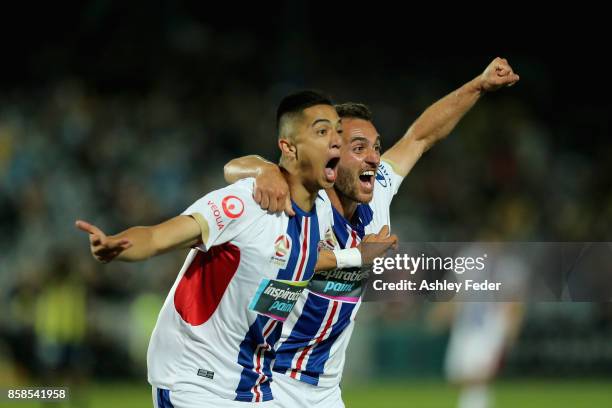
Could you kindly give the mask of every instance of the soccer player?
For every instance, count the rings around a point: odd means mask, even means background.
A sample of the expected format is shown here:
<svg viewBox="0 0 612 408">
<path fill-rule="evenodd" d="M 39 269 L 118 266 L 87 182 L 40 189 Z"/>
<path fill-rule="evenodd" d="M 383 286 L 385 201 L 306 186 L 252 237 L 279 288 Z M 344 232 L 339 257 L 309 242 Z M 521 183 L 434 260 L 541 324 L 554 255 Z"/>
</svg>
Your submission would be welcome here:
<svg viewBox="0 0 612 408">
<path fill-rule="evenodd" d="M 364 235 L 390 223 L 389 206 L 402 181 L 425 151 L 449 134 L 463 116 L 470 110 L 483 94 L 516 83 L 519 79 L 505 59 L 496 58 L 486 68 L 482 74 L 430 106 L 412 125 L 401 139 L 381 156 L 379 135 L 372 121 L 372 115 L 365 105 L 350 103 L 336 106 L 343 123 L 343 142 L 338 170 L 338 179 L 334 187 L 325 191 L 333 204 L 334 220 L 334 236 L 326 238 L 341 248 L 355 247 Z M 273 370 L 285 376 L 274 375 L 277 400 L 286 406 L 344 407 L 339 388 L 346 351 L 363 290 L 364 276 L 355 270 L 315 274 L 285 323 L 277 347 L 277 354 Z M 245 175 L 256 176 L 255 199 L 272 211 L 284 209 L 290 211 L 286 206 L 286 192 L 277 166 L 256 156 L 246 156 L 226 164 L 226 180 L 230 182 Z"/>
<path fill-rule="evenodd" d="M 77 227 L 89 234 L 91 252 L 98 261 L 107 262 L 117 259 L 124 261 L 137 261 L 178 248 L 192 247 L 161 311 L 147 351 L 148 379 L 152 386 L 155 407 L 244 407 L 246 402 L 260 402 L 267 406 L 274 402 L 270 384 L 273 347 L 280 335 L 282 323 L 269 317 L 285 311 L 289 302 L 276 303 L 255 313 L 252 309 L 265 294 L 286 300 L 292 297 L 292 289 L 313 276 L 321 238 L 331 233 L 331 205 L 317 197 L 319 189 L 333 187 L 339 155 L 341 122 L 330 100 L 317 93 L 307 91 L 285 97 L 279 106 L 277 116 L 281 154 L 280 164 L 285 172 L 284 180 L 291 191 L 293 216 L 273 214 L 261 209 L 253 200 L 253 179 L 246 179 L 206 195 L 178 216 L 152 227 L 133 227 L 110 237 L 97 227 L 84 221 L 76 221 Z M 379 241 L 391 246 L 397 237 L 384 236 Z M 283 306 L 274 311 L 274 304 Z"/>
<path fill-rule="evenodd" d="M 491 384 L 499 372 L 504 355 L 513 345 L 519 334 L 524 312 L 523 307 L 520 303 L 512 302 L 467 302 L 453 302 L 455 307 L 450 336 L 445 358 L 445 370 L 448 380 L 460 389 L 456 408 L 491 408 L 494 404 L 494 398 L 491 391 Z M 504 273 L 508 275 L 515 271 L 505 269 Z"/>
<path fill-rule="evenodd" d="M 435 324 L 452 322 L 449 341 L 447 347 L 444 368 L 448 381 L 460 388 L 456 408 L 490 408 L 494 406 L 494 395 L 491 385 L 501 370 L 504 356 L 514 344 L 519 335 L 524 313 L 523 304 L 516 302 L 507 302 L 497 301 L 494 292 L 482 292 L 477 295 L 469 292 L 460 292 L 452 302 L 437 303 L 431 311 Z M 511 250 L 496 253 L 496 248 L 489 248 L 486 269 L 475 271 L 466 271 L 453 277 L 460 282 L 470 280 L 477 282 L 489 281 L 500 282 L 504 289 L 504 293 L 517 300 L 527 290 L 530 272 L 529 267 L 520 256 L 513 254 Z M 472 256 L 482 251 L 475 245 L 468 245 L 460 251 L 460 256 Z M 513 236 L 507 226 L 501 225 L 503 235 L 497 237 L 486 233 L 485 236 L 496 238 Z"/>
</svg>

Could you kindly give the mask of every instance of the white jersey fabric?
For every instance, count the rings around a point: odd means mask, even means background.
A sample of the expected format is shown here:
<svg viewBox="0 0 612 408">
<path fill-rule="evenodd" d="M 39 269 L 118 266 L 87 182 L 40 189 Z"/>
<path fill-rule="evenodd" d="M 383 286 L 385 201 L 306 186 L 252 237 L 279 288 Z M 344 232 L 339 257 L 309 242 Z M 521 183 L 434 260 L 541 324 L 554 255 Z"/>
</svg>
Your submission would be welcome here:
<svg viewBox="0 0 612 408">
<path fill-rule="evenodd" d="M 347 269 L 330 271 L 315 274 L 307 288 L 302 294 L 283 326 L 273 370 L 297 380 L 320 387 L 334 387 L 340 384 L 347 348 L 353 328 L 355 316 L 360 306 L 366 275 L 358 269 Z M 334 218 L 333 235 L 325 236 L 325 243 L 343 249 L 357 246 L 365 234 L 378 233 L 384 225 L 390 225 L 389 209 L 393 197 L 397 192 L 403 178 L 392 170 L 390 165 L 382 161 L 378 169 L 372 201 L 367 204 L 359 204 L 351 222 L 333 208 Z M 290 381 L 283 381 L 279 386 L 291 385 Z M 324 199 L 329 200 L 325 194 Z"/>
<path fill-rule="evenodd" d="M 498 370 L 500 366 L 507 337 L 511 322 L 506 310 L 507 305 L 503 303 L 465 302 L 457 304 L 459 308 L 453 325 L 445 359 L 445 369 L 448 379 L 453 382 L 474 381 L 491 378 Z"/>
<path fill-rule="evenodd" d="M 318 387 L 311 384 L 293 379 L 285 375 L 279 375 L 275 373 L 272 385 L 274 396 L 273 402 L 275 407 L 282 408 L 346 408 L 342 399 L 340 387 Z"/>
<path fill-rule="evenodd" d="M 276 401 L 276 393 L 282 394 L 282 392 L 274 389 L 275 399 L 264 402 L 247 402 L 225 399 L 218 396 L 204 389 L 192 390 L 182 390 L 170 391 L 166 389 L 152 388 L 153 408 L 200 408 L 204 407 L 225 408 L 278 408 Z"/>
<path fill-rule="evenodd" d="M 190 251 L 162 308 L 150 342 L 147 357 L 149 382 L 153 387 L 175 393 L 197 393 L 201 390 L 227 400 L 260 402 L 272 400 L 273 396 L 270 388 L 271 364 L 274 357 L 273 348 L 281 333 L 282 323 L 250 310 L 249 304 L 263 279 L 294 281 L 305 281 L 312 277 L 317 259 L 320 238 L 331 232 L 332 213 L 328 200 L 317 199 L 311 212 L 306 212 L 294 205 L 296 216 L 288 217 L 284 214 L 271 214 L 259 208 L 252 198 L 254 179 L 244 179 L 225 188 L 211 192 L 190 206 L 183 214 L 193 216 L 201 225 L 207 223 L 209 233 L 202 236 L 202 244 Z"/>
</svg>

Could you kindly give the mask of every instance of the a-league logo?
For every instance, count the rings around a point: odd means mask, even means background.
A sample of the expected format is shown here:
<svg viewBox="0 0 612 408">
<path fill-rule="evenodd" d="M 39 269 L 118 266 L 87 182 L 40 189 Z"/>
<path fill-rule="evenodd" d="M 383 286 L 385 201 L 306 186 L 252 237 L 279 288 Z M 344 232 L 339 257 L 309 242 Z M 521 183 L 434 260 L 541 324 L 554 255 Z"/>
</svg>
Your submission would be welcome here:
<svg viewBox="0 0 612 408">
<path fill-rule="evenodd" d="M 239 197 L 232 195 L 223 198 L 222 203 L 222 207 L 224 212 L 226 216 L 230 218 L 235 219 L 241 216 L 244 211 L 244 205 L 242 201 Z"/>
<path fill-rule="evenodd" d="M 274 255 L 269 259 L 272 263 L 282 268 L 286 267 L 289 258 L 291 247 L 291 240 L 290 236 L 286 235 L 281 235 L 274 241 Z"/>
<path fill-rule="evenodd" d="M 289 251 L 290 249 L 290 244 L 291 246 L 289 239 L 286 235 L 280 235 L 276 240 L 274 246 L 275 244 L 275 255 L 278 257 L 285 257 Z"/>
</svg>

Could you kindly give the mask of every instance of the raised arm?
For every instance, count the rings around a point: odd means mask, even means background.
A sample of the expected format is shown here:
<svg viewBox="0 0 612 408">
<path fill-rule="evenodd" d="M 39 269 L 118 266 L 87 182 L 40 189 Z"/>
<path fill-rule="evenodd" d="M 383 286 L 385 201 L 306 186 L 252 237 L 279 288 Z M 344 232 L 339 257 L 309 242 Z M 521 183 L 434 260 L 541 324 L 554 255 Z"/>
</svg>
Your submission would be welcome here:
<svg viewBox="0 0 612 408">
<path fill-rule="evenodd" d="M 273 163 L 266 160 L 260 156 L 254 155 L 250 155 L 234 159 L 227 163 L 224 167 L 224 175 L 226 182 L 233 183 L 241 179 L 251 177 L 255 178 L 255 185 L 253 191 L 253 197 L 256 203 L 260 205 L 262 209 L 272 212 L 284 211 L 289 216 L 295 215 L 291 205 L 288 185 L 283 175 L 280 167 Z"/>
<path fill-rule="evenodd" d="M 486 68 L 483 73 L 433 104 L 424 111 L 410 127 L 402 138 L 382 155 L 382 159 L 390 163 L 395 172 L 404 177 L 408 174 L 424 152 L 431 148 L 434 144 L 448 135 L 462 118 L 476 103 L 484 92 L 494 91 L 502 87 L 512 86 L 519 80 L 519 76 L 515 74 L 505 58 L 495 58 Z"/>
<path fill-rule="evenodd" d="M 200 242 L 208 233 L 207 222 L 198 222 L 190 216 L 180 215 L 157 225 L 144 227 L 140 226 L 130 228 L 113 236 L 108 236 L 96 226 L 81 220 L 76 221 L 76 227 L 89 234 L 90 249 L 93 257 L 104 264 L 116 259 L 123 261 L 140 261 L 171 250 L 193 246 Z"/>
</svg>

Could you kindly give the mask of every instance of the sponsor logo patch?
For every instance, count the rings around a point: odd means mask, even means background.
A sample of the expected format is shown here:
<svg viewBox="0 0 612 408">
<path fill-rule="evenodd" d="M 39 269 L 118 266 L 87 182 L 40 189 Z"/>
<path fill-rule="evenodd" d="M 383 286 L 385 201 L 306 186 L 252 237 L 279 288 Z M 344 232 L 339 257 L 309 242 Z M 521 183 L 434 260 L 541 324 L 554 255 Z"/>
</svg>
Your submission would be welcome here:
<svg viewBox="0 0 612 408">
<path fill-rule="evenodd" d="M 222 218 L 220 209 L 218 207 L 213 201 L 209 200 L 207 203 L 211 210 L 214 218 L 215 218 L 215 222 L 217 226 L 218 230 L 222 230 L 224 227 L 223 219 Z"/>
<path fill-rule="evenodd" d="M 260 284 L 257 291 L 250 304 L 249 309 L 255 312 L 279 321 L 285 321 L 308 282 L 309 281 L 291 281 L 281 280 L 263 279 Z"/>
<path fill-rule="evenodd" d="M 235 219 L 239 217 L 243 214 L 244 210 L 244 205 L 242 201 L 239 197 L 232 195 L 223 198 L 222 203 L 222 207 L 225 214 L 227 216 L 230 218 Z"/>
<path fill-rule="evenodd" d="M 350 269 L 339 269 L 319 272 L 315 274 L 308 284 L 308 290 L 312 293 L 331 299 L 351 303 L 355 303 L 359 301 L 367 282 L 368 276 L 368 271 L 356 268 Z"/>
</svg>

